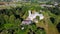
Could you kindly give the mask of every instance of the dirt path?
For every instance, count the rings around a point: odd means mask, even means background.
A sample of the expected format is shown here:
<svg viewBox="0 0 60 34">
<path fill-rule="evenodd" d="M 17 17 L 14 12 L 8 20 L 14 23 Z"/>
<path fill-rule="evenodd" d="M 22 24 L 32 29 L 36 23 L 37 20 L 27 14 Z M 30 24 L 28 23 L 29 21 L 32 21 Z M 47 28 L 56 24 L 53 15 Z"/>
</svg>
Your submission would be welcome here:
<svg viewBox="0 0 60 34">
<path fill-rule="evenodd" d="M 43 20 L 40 22 L 36 24 L 36 25 L 44 28 L 46 32 L 46 34 L 59 34 L 55 26 L 50 22 L 48 14 L 45 14 L 45 16 L 44 20 Z"/>
</svg>

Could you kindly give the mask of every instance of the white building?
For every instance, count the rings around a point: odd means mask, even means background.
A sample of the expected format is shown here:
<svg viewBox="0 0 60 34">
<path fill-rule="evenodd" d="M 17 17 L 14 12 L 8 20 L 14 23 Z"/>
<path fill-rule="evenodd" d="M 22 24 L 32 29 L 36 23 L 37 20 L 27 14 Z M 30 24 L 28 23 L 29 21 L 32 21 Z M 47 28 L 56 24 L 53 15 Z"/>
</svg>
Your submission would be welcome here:
<svg viewBox="0 0 60 34">
<path fill-rule="evenodd" d="M 28 25 L 34 22 L 31 21 L 37 22 L 35 23 L 38 23 L 38 20 L 34 18 L 36 18 L 36 16 L 39 16 L 40 21 L 41 20 L 44 18 L 43 14 L 39 14 L 38 12 L 35 12 L 33 15 L 29 9 L 28 13 L 29 11 L 29 15 L 26 20 L 22 21 L 22 24 L 24 24 Z M 35 19 L 35 20 L 34 21 L 34 19 Z"/>
<path fill-rule="evenodd" d="M 41 17 L 38 19 L 42 20 L 44 18 L 43 14 L 38 14 L 40 13 L 36 12 L 33 14 L 32 15 L 30 9 L 29 11 L 29 15 L 27 19 L 28 20 L 32 20 L 36 18 L 36 16 L 37 16 Z"/>
<path fill-rule="evenodd" d="M 43 7 L 45 6 L 48 7 L 53 7 L 53 5 L 49 5 L 43 4 L 39 6 Z"/>
<path fill-rule="evenodd" d="M 57 3 L 56 1 L 54 4 L 55 6 L 59 4 Z"/>
</svg>

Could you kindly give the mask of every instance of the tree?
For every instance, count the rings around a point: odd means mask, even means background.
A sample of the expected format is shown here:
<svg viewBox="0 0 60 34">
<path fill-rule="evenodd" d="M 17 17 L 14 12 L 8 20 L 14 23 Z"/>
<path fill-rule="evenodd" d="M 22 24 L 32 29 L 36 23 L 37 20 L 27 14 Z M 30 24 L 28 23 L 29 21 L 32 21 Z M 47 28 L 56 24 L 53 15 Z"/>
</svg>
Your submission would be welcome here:
<svg viewBox="0 0 60 34">
<path fill-rule="evenodd" d="M 0 29 L 1 29 L 5 28 L 2 26 L 6 23 L 3 16 L 5 15 L 1 14 L 0 15 Z"/>
<path fill-rule="evenodd" d="M 14 15 L 11 15 L 9 18 L 9 23 L 15 23 L 15 19 Z"/>
<path fill-rule="evenodd" d="M 6 23 L 9 23 L 9 16 L 8 15 L 4 15 L 4 19 Z"/>
</svg>

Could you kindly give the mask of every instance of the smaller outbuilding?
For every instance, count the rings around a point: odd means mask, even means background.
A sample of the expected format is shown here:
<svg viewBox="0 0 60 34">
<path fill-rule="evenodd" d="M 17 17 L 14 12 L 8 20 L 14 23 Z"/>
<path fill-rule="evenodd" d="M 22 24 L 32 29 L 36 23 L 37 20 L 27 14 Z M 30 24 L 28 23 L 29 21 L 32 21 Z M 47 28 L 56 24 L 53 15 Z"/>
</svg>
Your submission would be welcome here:
<svg viewBox="0 0 60 34">
<path fill-rule="evenodd" d="M 22 21 L 22 24 L 24 24 L 28 25 L 32 23 L 32 21 L 30 20 L 26 20 Z"/>
</svg>

